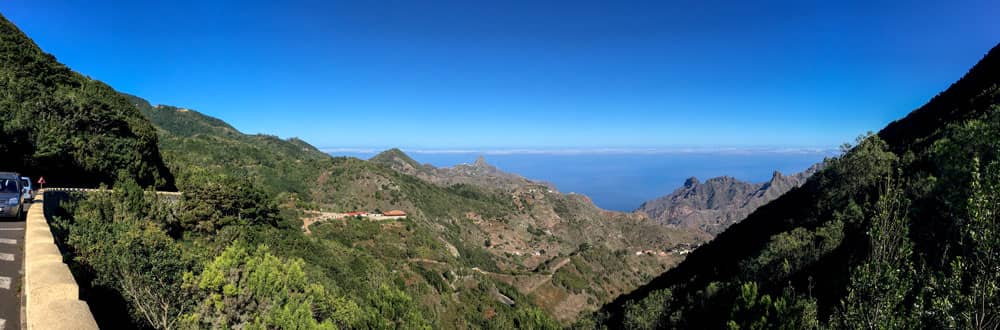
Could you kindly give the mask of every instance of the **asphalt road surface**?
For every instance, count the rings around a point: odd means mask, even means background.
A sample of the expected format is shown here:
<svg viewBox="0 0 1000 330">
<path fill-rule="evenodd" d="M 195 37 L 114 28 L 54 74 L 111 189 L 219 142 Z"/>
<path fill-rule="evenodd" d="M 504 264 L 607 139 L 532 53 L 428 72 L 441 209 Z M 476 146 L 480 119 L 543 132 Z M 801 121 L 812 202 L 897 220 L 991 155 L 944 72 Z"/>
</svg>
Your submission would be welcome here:
<svg viewBox="0 0 1000 330">
<path fill-rule="evenodd" d="M 22 290 L 21 282 L 23 275 L 23 260 L 25 225 L 24 219 L 0 219 L 0 330 L 21 329 L 21 303 L 20 294 Z"/>
</svg>

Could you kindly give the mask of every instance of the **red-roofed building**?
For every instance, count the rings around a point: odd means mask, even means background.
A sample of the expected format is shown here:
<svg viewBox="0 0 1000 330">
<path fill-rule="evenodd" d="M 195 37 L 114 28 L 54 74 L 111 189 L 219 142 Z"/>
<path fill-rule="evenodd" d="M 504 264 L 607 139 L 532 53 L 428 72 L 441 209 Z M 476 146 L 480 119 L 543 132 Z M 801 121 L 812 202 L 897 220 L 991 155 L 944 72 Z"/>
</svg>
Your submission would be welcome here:
<svg viewBox="0 0 1000 330">
<path fill-rule="evenodd" d="M 386 216 L 406 216 L 406 214 L 404 211 L 398 210 L 392 210 L 384 212 L 383 211 L 383 215 Z"/>
</svg>

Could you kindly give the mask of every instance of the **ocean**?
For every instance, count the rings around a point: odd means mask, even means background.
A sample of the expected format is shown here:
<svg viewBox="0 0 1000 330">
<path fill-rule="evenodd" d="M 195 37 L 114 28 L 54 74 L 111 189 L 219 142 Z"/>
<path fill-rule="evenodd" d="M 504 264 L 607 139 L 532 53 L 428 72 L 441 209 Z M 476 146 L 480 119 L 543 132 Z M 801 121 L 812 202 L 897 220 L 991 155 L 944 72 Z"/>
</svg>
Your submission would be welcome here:
<svg viewBox="0 0 1000 330">
<path fill-rule="evenodd" d="M 563 193 L 575 192 L 588 196 L 600 207 L 608 210 L 629 211 L 635 210 L 644 202 L 670 193 L 681 186 L 688 177 L 696 177 L 702 181 L 719 176 L 731 176 L 748 182 L 767 182 L 775 170 L 787 175 L 802 171 L 828 157 L 837 155 L 836 151 L 815 149 L 790 151 L 784 150 L 744 151 L 646 152 L 585 152 L 488 151 L 484 152 L 464 151 L 413 151 L 403 150 L 418 162 L 431 164 L 438 167 L 449 167 L 457 164 L 474 162 L 479 155 L 483 155 L 487 162 L 504 171 L 518 174 L 528 178 L 552 183 Z M 367 159 L 375 155 L 376 151 L 342 150 L 328 150 L 332 156 L 347 156 Z"/>
</svg>

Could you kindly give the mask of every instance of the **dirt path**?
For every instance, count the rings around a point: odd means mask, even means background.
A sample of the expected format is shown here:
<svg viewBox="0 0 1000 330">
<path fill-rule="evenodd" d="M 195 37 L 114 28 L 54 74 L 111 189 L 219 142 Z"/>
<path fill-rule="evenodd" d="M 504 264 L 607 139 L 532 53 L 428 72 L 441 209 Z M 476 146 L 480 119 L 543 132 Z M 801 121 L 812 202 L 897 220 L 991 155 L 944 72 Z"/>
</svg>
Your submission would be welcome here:
<svg viewBox="0 0 1000 330">
<path fill-rule="evenodd" d="M 422 258 L 411 258 L 407 260 L 410 262 L 416 262 L 429 263 L 443 265 L 447 265 L 447 263 L 435 260 Z"/>
<path fill-rule="evenodd" d="M 556 273 L 558 270 L 567 264 L 571 261 L 571 258 L 564 258 L 564 259 L 560 261 L 555 265 L 551 271 L 552 274 Z"/>
<path fill-rule="evenodd" d="M 550 274 L 543 275 L 543 279 L 538 282 L 533 284 L 526 288 L 526 293 L 532 293 L 536 290 L 541 286 L 547 283 L 551 282 L 553 275 L 560 269 L 572 260 L 569 258 L 564 258 L 555 264 L 554 268 L 550 272 Z"/>
<path fill-rule="evenodd" d="M 551 274 L 535 274 L 517 275 L 497 273 L 484 270 L 478 267 L 469 268 L 469 270 L 485 275 L 490 276 L 514 286 L 516 282 L 521 281 L 522 285 L 516 285 L 523 288 L 525 294 L 529 294 L 533 292 L 543 285 L 552 281 L 552 275 L 570 262 L 570 258 L 564 258 L 555 264 L 552 268 Z M 429 263 L 439 265 L 447 265 L 447 263 L 435 260 L 419 258 L 410 258 L 409 262 L 418 262 Z"/>
<path fill-rule="evenodd" d="M 304 211 L 311 216 L 303 218 L 303 224 L 302 229 L 305 234 L 311 234 L 311 230 L 309 228 L 311 225 L 317 222 L 333 219 L 342 219 L 345 215 L 342 213 L 327 212 L 311 211 Z"/>
<path fill-rule="evenodd" d="M 311 225 L 318 222 L 328 220 L 342 220 L 350 217 L 346 213 L 312 211 L 303 211 L 311 216 L 303 219 L 303 224 L 302 229 L 304 233 L 311 234 L 309 227 Z M 374 221 L 394 220 L 405 219 L 407 216 L 395 216 L 375 215 L 371 214 L 363 217 L 363 218 Z"/>
<path fill-rule="evenodd" d="M 549 274 L 534 274 L 518 275 L 499 273 L 487 271 L 477 267 L 468 268 L 474 272 L 493 277 L 508 284 L 514 285 L 522 288 L 523 293 L 528 294 L 532 293 L 544 284 L 551 282 L 554 273 L 569 263 L 572 260 L 569 258 L 564 258 L 555 264 Z M 448 263 L 435 260 L 420 258 L 411 258 L 407 261 L 417 263 L 427 263 L 439 265 L 449 265 Z M 522 285 L 516 285 L 519 281 Z"/>
</svg>

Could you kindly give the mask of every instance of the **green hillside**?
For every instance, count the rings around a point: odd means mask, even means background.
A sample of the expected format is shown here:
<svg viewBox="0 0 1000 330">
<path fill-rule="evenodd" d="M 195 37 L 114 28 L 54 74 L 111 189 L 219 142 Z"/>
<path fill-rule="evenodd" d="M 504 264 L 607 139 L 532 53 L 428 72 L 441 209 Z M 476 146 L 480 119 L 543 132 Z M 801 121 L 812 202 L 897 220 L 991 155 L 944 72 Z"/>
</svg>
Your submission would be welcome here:
<svg viewBox="0 0 1000 330">
<path fill-rule="evenodd" d="M 447 184 L 433 176 L 442 172 L 428 168 L 423 179 L 393 168 L 399 162 L 412 169 L 417 163 L 397 148 L 368 161 L 352 158 L 330 157 L 299 140 L 282 140 L 271 136 L 243 134 L 222 121 L 191 110 L 168 106 L 151 106 L 139 97 L 130 97 L 159 130 L 163 155 L 183 191 L 203 191 L 201 185 L 253 185 L 285 207 L 291 222 L 308 221 L 311 238 L 347 245 L 412 281 L 408 291 L 443 328 L 464 327 L 482 322 L 485 308 L 490 315 L 505 315 L 490 293 L 506 287 L 508 297 L 520 296 L 519 306 L 538 306 L 562 322 L 572 322 L 580 311 L 591 310 L 659 274 L 680 260 L 680 256 L 636 256 L 634 252 L 649 250 L 666 251 L 678 245 L 696 243 L 702 238 L 684 230 L 660 226 L 632 215 L 600 210 L 583 196 L 557 193 L 547 186 L 491 170 L 489 179 L 472 184 Z M 376 222 L 323 220 L 323 212 L 369 211 L 403 209 L 410 215 L 405 221 Z M 570 267 L 549 268 L 572 260 Z M 225 194 L 214 189 L 209 194 Z"/>
<path fill-rule="evenodd" d="M 892 123 L 876 135 L 863 137 L 801 187 L 764 206 L 699 249 L 678 266 L 645 286 L 607 305 L 592 320 L 612 327 L 713 329 L 808 328 L 818 327 L 902 329 L 923 328 L 996 328 L 1000 323 L 1000 254 L 1000 205 L 997 200 L 1000 178 L 1000 47 L 995 47 L 957 83 L 904 118 Z"/>
<path fill-rule="evenodd" d="M 443 217 L 462 214 L 459 209 L 487 214 L 499 212 L 496 200 L 470 198 L 362 160 L 331 157 L 298 140 L 282 140 L 272 136 L 242 134 L 223 122 L 194 111 L 167 106 L 152 106 L 137 97 L 129 97 L 155 124 L 166 163 L 175 171 L 183 196 L 176 202 L 141 195 L 137 188 L 126 183 L 110 195 L 48 197 L 70 200 L 52 211 L 58 238 L 65 245 L 77 278 L 85 283 L 82 295 L 91 304 L 101 327 L 122 328 L 220 327 L 226 324 L 243 326 L 329 328 L 508 328 L 517 324 L 550 329 L 558 324 L 508 284 L 474 270 L 497 271 L 496 261 L 476 243 L 466 242 L 458 234 L 439 239 L 447 229 L 438 226 Z M 317 210 L 378 207 L 405 209 L 413 215 L 407 220 L 379 222 L 356 219 L 347 222 L 330 221 L 313 225 L 311 234 L 302 233 L 302 220 Z M 356 192 L 364 189 L 368 178 L 384 178 L 406 194 L 373 198 Z M 239 278 L 259 275 L 283 279 L 275 292 Z M 240 288 L 240 298 L 213 300 L 233 287 Z M 212 271 L 236 276 L 216 285 Z M 519 303 L 509 307 L 493 296 L 500 293 Z M 147 312 L 154 308 L 165 314 L 152 315 Z M 462 253 L 451 255 L 448 245 Z M 428 265 L 411 259 L 432 260 Z"/>
<path fill-rule="evenodd" d="M 680 246 L 698 243 L 703 239 L 692 231 L 662 226 L 636 215 L 601 210 L 583 195 L 564 195 L 538 183 L 521 185 L 522 178 L 516 178 L 518 185 L 498 183 L 494 186 L 483 184 L 452 184 L 438 180 L 424 180 L 372 162 L 349 158 L 335 160 L 336 166 L 320 177 L 324 191 L 315 196 L 331 196 L 331 200 L 316 200 L 321 205 L 337 205 L 341 210 L 394 208 L 408 210 L 415 225 L 426 230 L 441 241 L 458 249 L 457 260 L 443 250 L 431 254 L 453 266 L 474 267 L 508 275 L 491 277 L 512 284 L 530 300 L 564 322 L 574 320 L 579 312 L 594 309 L 617 296 L 634 288 L 671 267 L 682 258 L 674 253 L 662 256 L 636 255 L 637 251 L 668 251 Z M 370 242 L 391 256 L 393 247 L 375 238 Z M 405 162 L 408 157 L 400 152 L 390 150 L 398 161 Z M 395 253 L 413 253 L 400 248 Z M 334 225 L 326 222 L 318 227 Z M 562 263 L 564 267 L 551 269 Z"/>
<path fill-rule="evenodd" d="M 101 183 L 112 184 L 122 171 L 145 186 L 154 185 L 169 189 L 173 187 L 173 178 L 161 160 L 157 145 L 157 136 L 152 126 L 128 101 L 109 86 L 79 74 L 56 61 L 55 57 L 44 52 L 5 17 L 0 17 L 0 80 L 0 138 L 1 168 L 33 176 L 45 176 L 50 186 L 95 186 Z"/>
<path fill-rule="evenodd" d="M 133 96 L 127 95 L 130 101 L 152 122 L 159 134 L 161 152 L 172 173 L 177 176 L 178 185 L 182 187 L 221 176 L 248 179 L 273 196 L 281 193 L 292 194 L 305 201 L 310 201 L 310 185 L 318 175 L 320 168 L 329 164 L 330 157 L 299 139 L 284 140 L 274 136 L 243 134 L 225 122 L 192 110 L 163 105 L 151 106 L 146 100 Z"/>
<path fill-rule="evenodd" d="M 390 167 L 394 164 L 401 163 L 413 168 L 419 168 L 423 166 L 420 163 L 410 157 L 401 150 L 397 148 L 393 148 L 382 152 L 374 156 L 369 160 L 374 163 L 385 165 Z"/>
</svg>

